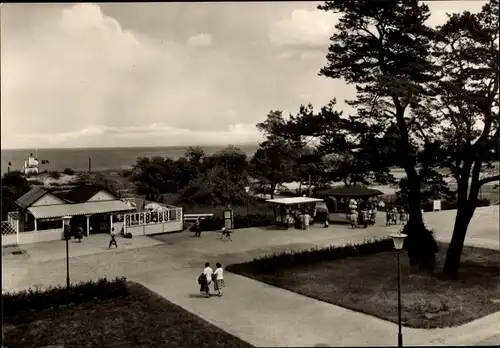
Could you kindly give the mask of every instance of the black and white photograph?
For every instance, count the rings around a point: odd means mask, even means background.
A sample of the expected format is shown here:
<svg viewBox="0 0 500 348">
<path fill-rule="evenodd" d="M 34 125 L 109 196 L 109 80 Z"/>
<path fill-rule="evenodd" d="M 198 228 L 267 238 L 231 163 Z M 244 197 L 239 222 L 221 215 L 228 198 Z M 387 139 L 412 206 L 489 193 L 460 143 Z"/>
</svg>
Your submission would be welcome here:
<svg viewBox="0 0 500 348">
<path fill-rule="evenodd" d="M 2 348 L 322 347 L 487 346 L 500 345 L 500 276 L 499 0 L 333 0 L 329 1 L 237 1 L 61 3 L 1 3 L 0 8 L 0 49 L 2 316 Z"/>
</svg>

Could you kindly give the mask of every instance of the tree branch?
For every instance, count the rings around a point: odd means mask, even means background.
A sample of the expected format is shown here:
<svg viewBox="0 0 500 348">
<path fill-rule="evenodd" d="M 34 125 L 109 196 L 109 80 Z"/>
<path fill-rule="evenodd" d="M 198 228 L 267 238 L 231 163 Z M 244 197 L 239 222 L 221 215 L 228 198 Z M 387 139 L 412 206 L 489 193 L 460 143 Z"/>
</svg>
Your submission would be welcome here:
<svg viewBox="0 0 500 348">
<path fill-rule="evenodd" d="M 479 180 L 479 183 L 478 183 L 480 187 L 484 185 L 495 181 L 499 181 L 500 179 L 500 174 L 499 174 Z"/>
</svg>

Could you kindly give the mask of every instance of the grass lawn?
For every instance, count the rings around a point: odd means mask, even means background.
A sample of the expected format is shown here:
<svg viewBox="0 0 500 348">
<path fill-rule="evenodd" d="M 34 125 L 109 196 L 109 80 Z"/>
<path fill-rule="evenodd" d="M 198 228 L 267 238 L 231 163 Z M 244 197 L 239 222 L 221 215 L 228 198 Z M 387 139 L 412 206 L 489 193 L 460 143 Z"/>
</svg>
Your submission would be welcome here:
<svg viewBox="0 0 500 348">
<path fill-rule="evenodd" d="M 97 300 L 90 302 L 45 310 L 32 314 L 32 321 L 19 323 L 10 318 L 3 318 L 3 345 L 10 348 L 21 347 L 25 348 L 59 344 L 67 348 L 72 347 L 189 347 L 252 347 L 251 345 L 227 333 L 211 324 L 175 305 L 139 284 L 129 282 L 130 290 L 130 295 L 124 298 L 119 298 L 111 300 Z"/>
<path fill-rule="evenodd" d="M 448 244 L 440 243 L 440 251 L 438 257 L 438 267 L 435 274 L 411 274 L 406 254 L 401 254 L 402 276 L 402 300 L 403 304 L 402 319 L 404 325 L 417 328 L 440 328 L 460 325 L 500 310 L 499 252 L 494 250 L 466 247 L 463 252 L 459 279 L 454 281 L 446 278 L 441 272 Z M 390 251 L 376 254 L 355 257 L 339 260 L 321 262 L 317 264 L 284 269 L 278 274 L 251 274 L 240 266 L 236 268 L 240 274 L 268 284 L 283 288 L 323 301 L 378 317 L 397 323 L 397 272 L 396 251 Z"/>
</svg>

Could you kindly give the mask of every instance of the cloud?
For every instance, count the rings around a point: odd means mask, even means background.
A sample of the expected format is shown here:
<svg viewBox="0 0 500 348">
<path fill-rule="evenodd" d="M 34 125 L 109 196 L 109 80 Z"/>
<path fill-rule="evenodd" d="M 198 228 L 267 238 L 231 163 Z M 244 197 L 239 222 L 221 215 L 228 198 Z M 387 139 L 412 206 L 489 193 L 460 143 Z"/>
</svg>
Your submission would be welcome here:
<svg viewBox="0 0 500 348">
<path fill-rule="evenodd" d="M 289 18 L 282 20 L 276 22 L 269 33 L 269 38 L 272 43 L 278 46 L 286 46 L 299 48 L 304 50 L 314 48 L 324 48 L 328 47 L 329 38 L 333 35 L 338 19 L 340 15 L 318 10 L 313 10 L 295 9 L 291 14 Z M 447 19 L 446 13 L 462 12 L 466 10 L 473 12 L 479 12 L 486 1 L 484 0 L 464 1 L 424 1 L 431 11 L 431 15 L 427 23 L 432 26 L 440 25 L 445 23 Z"/>
<path fill-rule="evenodd" d="M 159 123 L 133 127 L 113 127 L 100 125 L 90 126 L 77 131 L 44 134 L 36 133 L 30 133 L 14 136 L 11 142 L 13 148 L 27 148 L 90 147 L 95 147 L 96 142 L 105 147 L 134 146 L 156 146 L 160 144 L 164 146 L 186 146 L 195 144 L 202 145 L 220 145 L 235 144 L 256 143 L 262 140 L 262 134 L 258 132 L 254 124 L 235 124 L 217 131 L 199 131 L 172 127 Z"/>
<path fill-rule="evenodd" d="M 458 13 L 468 11 L 472 13 L 476 13 L 480 12 L 482 8 L 487 2 L 486 0 L 463 0 L 459 1 L 423 1 L 429 8 L 431 15 L 427 20 L 426 24 L 433 27 L 446 23 L 447 19 L 447 14 Z"/>
<path fill-rule="evenodd" d="M 327 47 L 329 38 L 333 33 L 337 15 L 331 13 L 317 10 L 305 10 L 300 9 L 292 11 L 290 18 L 276 22 L 269 35 L 270 41 L 276 45 L 281 46 L 312 47 Z"/>
<path fill-rule="evenodd" d="M 59 145 L 76 144 L 79 138 L 86 147 L 86 139 L 95 138 L 94 146 L 106 143 L 108 139 L 99 140 L 100 132 L 152 124 L 163 121 L 173 129 L 203 130 L 209 133 L 207 139 L 218 140 L 209 132 L 229 128 L 232 124 L 248 122 L 253 110 L 241 111 L 241 96 L 248 98 L 245 92 L 235 88 L 242 79 L 249 85 L 259 83 L 260 72 L 246 69 L 245 62 L 233 62 L 230 56 L 223 51 L 194 53 L 182 43 L 154 38 L 123 28 L 117 20 L 104 14 L 96 4 L 79 4 L 54 9 L 35 19 L 21 16 L 16 24 L 12 16 L 8 19 L 18 27 L 2 27 L 1 76 L 2 147 L 25 147 L 24 141 L 38 140 Z M 199 34 L 189 40 L 191 45 L 208 45 L 211 41 L 209 34 Z M 229 119 L 225 112 L 229 109 L 239 110 L 239 118 Z M 160 136 L 158 145 L 173 142 Z M 80 132 L 89 132 L 95 135 L 79 136 Z M 233 66 L 239 67 L 237 77 L 233 72 Z M 122 139 L 124 145 L 134 146 L 131 142 Z M 265 112 L 259 110 L 256 114 L 265 117 Z"/>
<path fill-rule="evenodd" d="M 196 35 L 192 36 L 188 39 L 186 43 L 188 46 L 195 47 L 207 47 L 211 45 L 212 43 L 212 39 L 211 35 L 204 33 L 203 33 Z"/>
</svg>

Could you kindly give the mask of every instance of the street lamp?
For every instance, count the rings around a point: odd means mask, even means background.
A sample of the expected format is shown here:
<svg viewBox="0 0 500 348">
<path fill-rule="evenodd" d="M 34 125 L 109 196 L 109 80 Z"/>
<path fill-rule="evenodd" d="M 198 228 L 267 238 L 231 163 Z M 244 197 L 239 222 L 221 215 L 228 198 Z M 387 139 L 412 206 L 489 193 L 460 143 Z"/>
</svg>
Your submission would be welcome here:
<svg viewBox="0 0 500 348">
<path fill-rule="evenodd" d="M 401 279 L 400 258 L 400 254 L 403 247 L 404 239 L 408 236 L 399 232 L 398 233 L 389 235 L 393 240 L 394 246 L 397 251 L 397 256 L 398 278 L 398 347 L 403 347 L 403 339 L 402 333 L 401 314 Z"/>
<path fill-rule="evenodd" d="M 69 264 L 69 250 L 70 226 L 70 222 L 71 216 L 64 216 L 63 219 L 64 233 L 66 244 L 66 282 L 67 288 L 69 291 L 70 285 Z"/>
</svg>

